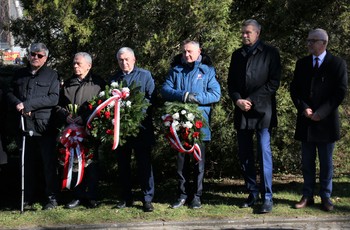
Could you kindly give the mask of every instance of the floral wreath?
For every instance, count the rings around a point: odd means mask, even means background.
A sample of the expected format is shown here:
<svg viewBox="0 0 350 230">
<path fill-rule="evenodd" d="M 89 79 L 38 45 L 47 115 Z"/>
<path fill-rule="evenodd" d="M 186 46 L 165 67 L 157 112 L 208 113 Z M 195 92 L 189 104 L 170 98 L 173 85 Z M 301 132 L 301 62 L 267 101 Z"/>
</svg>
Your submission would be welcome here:
<svg viewBox="0 0 350 230">
<path fill-rule="evenodd" d="M 207 125 L 206 124 L 201 111 L 198 108 L 198 104 L 193 104 L 177 102 L 165 102 L 162 112 L 166 114 L 161 117 L 164 129 L 163 130 L 164 134 L 170 145 L 178 151 L 184 153 L 192 153 L 194 157 L 197 161 L 201 161 L 201 153 L 199 145 L 202 141 L 204 137 L 204 133 L 200 129 Z"/>
<path fill-rule="evenodd" d="M 87 130 L 91 136 L 98 140 L 100 140 L 103 145 L 113 145 L 111 149 L 116 149 L 118 145 L 124 145 L 128 137 L 137 136 L 141 123 L 147 115 L 146 111 L 150 104 L 148 99 L 145 98 L 145 94 L 139 90 L 142 88 L 133 83 L 128 87 L 124 87 L 128 83 L 124 81 L 122 82 L 113 82 L 108 86 L 100 94 L 89 101 L 88 108 L 93 111 L 87 123 Z"/>
<path fill-rule="evenodd" d="M 82 180 L 84 175 L 84 171 L 85 167 L 89 166 L 93 161 L 93 149 L 91 145 L 91 141 L 85 130 L 85 127 L 74 123 L 68 125 L 61 130 L 58 140 L 58 150 L 59 154 L 58 159 L 59 163 L 63 166 L 63 172 L 62 189 L 66 188 L 70 189 L 75 183 L 74 187 L 80 184 Z M 67 111 L 71 114 L 73 118 L 77 117 L 78 105 L 74 104 L 69 104 L 67 107 Z M 72 173 L 77 171 L 77 174 Z"/>
</svg>

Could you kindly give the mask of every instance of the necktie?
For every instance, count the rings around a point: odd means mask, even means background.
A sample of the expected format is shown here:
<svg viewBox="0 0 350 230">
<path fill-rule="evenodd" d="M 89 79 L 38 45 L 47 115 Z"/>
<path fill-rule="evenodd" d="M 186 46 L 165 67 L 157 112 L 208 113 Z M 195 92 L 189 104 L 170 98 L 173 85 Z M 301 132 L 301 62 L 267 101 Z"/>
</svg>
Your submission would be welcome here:
<svg viewBox="0 0 350 230">
<path fill-rule="evenodd" d="M 309 96 L 311 100 L 313 96 L 314 81 L 317 76 L 318 76 L 319 62 L 319 58 L 317 57 L 314 58 L 315 61 L 314 68 L 313 67 L 314 76 L 313 76 L 311 81 L 310 96 Z"/>
<path fill-rule="evenodd" d="M 319 59 L 317 56 L 315 59 L 315 63 L 314 68 L 317 69 L 319 68 Z"/>
</svg>

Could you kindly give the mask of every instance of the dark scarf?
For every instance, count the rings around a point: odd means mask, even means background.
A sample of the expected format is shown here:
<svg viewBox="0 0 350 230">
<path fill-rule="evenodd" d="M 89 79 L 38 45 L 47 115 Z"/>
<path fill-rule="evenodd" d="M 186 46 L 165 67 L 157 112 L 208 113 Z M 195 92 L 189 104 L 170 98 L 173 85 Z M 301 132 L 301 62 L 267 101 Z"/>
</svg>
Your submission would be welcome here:
<svg viewBox="0 0 350 230">
<path fill-rule="evenodd" d="M 247 54 L 248 57 L 252 55 L 255 49 L 256 49 L 260 42 L 260 38 L 259 40 L 257 40 L 255 44 L 251 46 L 245 45 L 243 45 L 243 48 Z"/>
</svg>

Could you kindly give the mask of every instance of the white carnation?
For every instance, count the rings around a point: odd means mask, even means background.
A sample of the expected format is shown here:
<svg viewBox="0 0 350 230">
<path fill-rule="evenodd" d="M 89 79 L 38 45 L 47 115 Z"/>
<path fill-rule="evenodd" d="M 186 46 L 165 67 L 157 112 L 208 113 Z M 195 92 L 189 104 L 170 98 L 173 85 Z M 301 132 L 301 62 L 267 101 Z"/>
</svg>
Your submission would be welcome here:
<svg viewBox="0 0 350 230">
<path fill-rule="evenodd" d="M 188 113 L 187 118 L 189 121 L 194 121 L 195 115 L 194 117 L 193 113 Z"/>
<path fill-rule="evenodd" d="M 116 88 L 119 86 L 118 82 L 115 82 L 115 81 L 111 83 L 111 87 Z"/>
<path fill-rule="evenodd" d="M 105 92 L 103 91 L 101 91 L 98 96 L 100 97 L 104 97 L 105 96 Z"/>
<path fill-rule="evenodd" d="M 186 110 L 181 110 L 181 114 L 184 115 L 186 114 Z"/>
<path fill-rule="evenodd" d="M 180 123 L 176 120 L 174 120 L 172 124 L 174 125 L 177 131 L 180 129 Z"/>
<path fill-rule="evenodd" d="M 129 93 L 130 91 L 131 90 L 127 87 L 123 87 L 122 90 L 122 92 L 126 92 Z"/>
<path fill-rule="evenodd" d="M 191 122 L 187 121 L 185 121 L 187 122 L 183 124 L 184 129 L 185 128 L 189 128 L 190 130 L 193 126 L 193 124 Z"/>
<path fill-rule="evenodd" d="M 127 101 L 126 104 L 127 107 L 131 107 L 131 103 L 132 105 L 131 101 Z"/>
<path fill-rule="evenodd" d="M 178 120 L 180 117 L 179 113 L 176 113 L 172 115 L 173 119 Z"/>
</svg>

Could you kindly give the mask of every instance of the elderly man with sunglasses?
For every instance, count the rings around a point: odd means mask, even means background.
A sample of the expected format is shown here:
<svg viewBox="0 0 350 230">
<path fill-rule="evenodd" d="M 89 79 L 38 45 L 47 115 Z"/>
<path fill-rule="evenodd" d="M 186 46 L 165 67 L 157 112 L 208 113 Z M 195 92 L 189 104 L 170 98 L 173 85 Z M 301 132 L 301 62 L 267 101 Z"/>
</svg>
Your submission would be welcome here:
<svg viewBox="0 0 350 230">
<path fill-rule="evenodd" d="M 56 139 L 55 131 L 52 119 L 53 109 L 57 105 L 59 98 L 59 88 L 60 86 L 57 72 L 46 66 L 49 52 L 45 44 L 41 43 L 34 43 L 29 46 L 28 66 L 20 69 L 16 72 L 11 84 L 7 97 L 11 108 L 17 111 L 19 122 L 21 114 L 25 121 L 25 129 L 33 131 L 33 135 L 26 138 L 25 159 L 24 158 L 25 170 L 25 190 L 24 199 L 26 204 L 25 208 L 37 202 L 45 202 L 43 209 L 46 210 L 55 208 L 57 204 L 56 196 L 58 191 L 57 161 L 57 157 L 55 153 Z M 41 194 L 45 190 L 45 197 Z"/>
</svg>

